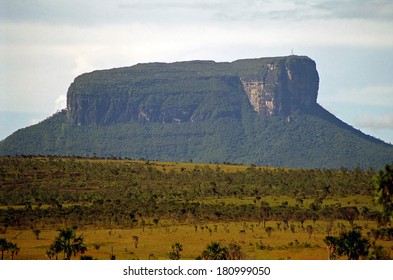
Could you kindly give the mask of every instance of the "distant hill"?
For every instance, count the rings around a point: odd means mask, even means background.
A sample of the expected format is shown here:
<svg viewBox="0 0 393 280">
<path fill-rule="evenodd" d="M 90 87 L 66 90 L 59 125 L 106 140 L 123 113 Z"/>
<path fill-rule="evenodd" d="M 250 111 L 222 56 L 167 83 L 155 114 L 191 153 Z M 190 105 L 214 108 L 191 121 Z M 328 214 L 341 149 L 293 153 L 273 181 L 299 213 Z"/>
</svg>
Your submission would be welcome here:
<svg viewBox="0 0 393 280">
<path fill-rule="evenodd" d="M 393 146 L 367 135 L 343 122 L 320 106 L 317 102 L 319 79 L 314 61 L 307 57 L 299 56 L 239 60 L 231 63 L 218 63 L 211 61 L 194 61 L 171 63 L 158 63 L 140 64 L 130 67 L 96 71 L 78 76 L 70 86 L 67 95 L 67 109 L 57 113 L 40 123 L 17 131 L 0 143 L 0 155 L 22 154 L 27 155 L 65 155 L 142 158 L 170 161 L 219 162 L 309 168 L 370 167 L 379 168 L 393 160 Z"/>
</svg>

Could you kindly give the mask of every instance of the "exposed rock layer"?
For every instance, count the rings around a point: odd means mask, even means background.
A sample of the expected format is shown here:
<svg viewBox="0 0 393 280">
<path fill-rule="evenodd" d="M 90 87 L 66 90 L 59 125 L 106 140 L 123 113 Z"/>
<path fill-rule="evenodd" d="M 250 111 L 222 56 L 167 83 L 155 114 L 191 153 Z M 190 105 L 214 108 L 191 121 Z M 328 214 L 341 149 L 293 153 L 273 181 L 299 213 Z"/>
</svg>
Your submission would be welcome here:
<svg viewBox="0 0 393 280">
<path fill-rule="evenodd" d="M 255 112 L 262 115 L 273 116 L 285 116 L 296 110 L 312 106 L 316 103 L 319 80 L 318 75 L 314 61 L 307 57 L 290 56 L 286 57 L 240 60 L 230 63 L 217 63 L 210 61 L 196 61 L 172 63 L 160 63 L 140 64 L 130 67 L 99 71 L 81 75 L 75 79 L 68 90 L 67 99 L 68 115 L 74 125 L 104 125 L 116 123 L 139 122 L 159 122 L 163 123 L 203 121 L 207 118 L 229 115 L 241 115 L 243 96 L 246 94 Z"/>
</svg>

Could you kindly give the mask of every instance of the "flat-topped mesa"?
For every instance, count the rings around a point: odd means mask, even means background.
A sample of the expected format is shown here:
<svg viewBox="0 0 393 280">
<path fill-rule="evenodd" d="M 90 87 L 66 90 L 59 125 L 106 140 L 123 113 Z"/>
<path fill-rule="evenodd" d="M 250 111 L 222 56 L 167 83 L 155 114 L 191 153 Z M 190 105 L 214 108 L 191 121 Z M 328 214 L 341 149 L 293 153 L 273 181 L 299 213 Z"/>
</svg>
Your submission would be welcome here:
<svg viewBox="0 0 393 280">
<path fill-rule="evenodd" d="M 242 78 L 242 82 L 249 99 L 255 111 L 262 115 L 273 116 L 286 116 L 299 109 L 310 107 L 316 103 L 319 85 L 319 78 L 314 61 L 306 57 L 291 56 L 284 59 L 274 61 L 264 64 L 258 76 Z"/>
<path fill-rule="evenodd" d="M 241 106 L 247 101 L 246 94 L 255 112 L 261 115 L 272 116 L 286 116 L 297 110 L 316 104 L 319 80 L 314 61 L 307 57 L 296 56 L 237 60 L 231 63 L 216 63 L 212 61 L 194 61 L 170 63 L 156 63 L 140 64 L 130 67 L 96 71 L 78 76 L 70 86 L 67 95 L 67 105 L 68 117 L 74 125 L 107 125 L 115 123 L 140 122 L 156 122 L 165 123 L 202 121 L 210 118 L 229 117 L 241 118 L 242 110 L 251 106 Z"/>
</svg>

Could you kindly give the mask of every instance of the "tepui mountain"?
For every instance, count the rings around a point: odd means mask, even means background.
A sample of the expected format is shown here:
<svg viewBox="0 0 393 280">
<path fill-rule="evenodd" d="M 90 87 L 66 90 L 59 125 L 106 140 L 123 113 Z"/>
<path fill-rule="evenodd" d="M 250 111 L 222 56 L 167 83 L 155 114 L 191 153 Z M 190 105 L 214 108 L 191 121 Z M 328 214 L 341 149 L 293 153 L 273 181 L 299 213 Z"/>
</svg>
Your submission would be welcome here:
<svg viewBox="0 0 393 280">
<path fill-rule="evenodd" d="M 315 61 L 307 57 L 290 55 L 286 57 L 244 59 L 231 62 L 217 63 L 213 61 L 191 61 L 171 63 L 150 63 L 93 72 L 80 75 L 70 85 L 67 94 L 67 108 L 57 113 L 36 125 L 19 130 L 0 142 L 0 155 L 60 155 L 141 158 L 169 161 L 218 162 L 306 168 L 334 168 L 345 167 L 380 168 L 393 160 L 393 146 L 363 133 L 338 119 L 317 103 L 319 79 Z"/>
</svg>

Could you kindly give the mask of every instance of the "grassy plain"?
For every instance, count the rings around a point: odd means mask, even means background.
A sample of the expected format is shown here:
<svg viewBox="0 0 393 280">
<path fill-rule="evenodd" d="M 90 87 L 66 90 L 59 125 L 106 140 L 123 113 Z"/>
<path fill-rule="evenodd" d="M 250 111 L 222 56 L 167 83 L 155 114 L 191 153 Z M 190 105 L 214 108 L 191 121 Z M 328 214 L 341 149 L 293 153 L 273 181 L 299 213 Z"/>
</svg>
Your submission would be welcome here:
<svg viewBox="0 0 393 280">
<path fill-rule="evenodd" d="M 17 244 L 20 250 L 15 259 L 48 259 L 46 252 L 55 239 L 59 229 L 76 225 L 78 234 L 83 234 L 88 250 L 85 254 L 97 259 L 109 259 L 113 253 L 117 259 L 168 259 L 172 244 L 179 242 L 184 246 L 180 259 L 196 259 L 210 242 L 218 241 L 223 244 L 236 243 L 240 245 L 245 259 L 327 259 L 328 253 L 323 240 L 327 234 L 328 221 L 332 222 L 331 235 L 338 235 L 342 231 L 351 228 L 348 210 L 356 209 L 355 224 L 361 226 L 363 234 L 371 239 L 370 230 L 377 228 L 377 208 L 372 201 L 370 179 L 374 173 L 370 171 L 326 170 L 303 170 L 235 165 L 184 163 L 107 159 L 61 158 L 36 157 L 32 158 L 0 158 L 0 237 Z M 381 245 L 392 254 L 393 241 L 378 240 L 377 244 Z M 33 229 L 40 229 L 39 239 L 34 235 Z M 274 228 L 270 236 L 265 232 L 267 227 Z M 133 236 L 138 236 L 138 245 L 135 249 Z M 312 226 L 312 234 L 306 231 L 307 226 Z M 5 253 L 5 259 L 10 258 L 10 254 Z"/>
<path fill-rule="evenodd" d="M 275 228 L 270 237 L 258 222 L 210 223 L 197 226 L 197 232 L 194 225 L 184 224 L 174 224 L 164 221 L 160 224 L 147 226 L 144 230 L 140 228 L 128 229 L 79 229 L 77 234 L 83 234 L 88 250 L 85 254 L 97 259 L 108 260 L 113 252 L 117 259 L 131 260 L 136 259 L 169 259 L 168 254 L 171 250 L 171 245 L 177 242 L 182 244 L 184 250 L 181 254 L 181 259 L 194 259 L 199 256 L 209 243 L 213 241 L 218 241 L 224 244 L 234 242 L 240 245 L 246 259 L 278 259 L 315 260 L 328 258 L 328 253 L 323 240 L 326 235 L 325 230 L 325 225 L 322 221 L 318 221 L 315 226 L 315 232 L 310 236 L 299 224 L 295 224 L 295 232 L 278 230 L 276 221 L 270 221 L 265 225 Z M 43 229 L 37 241 L 31 230 L 17 230 L 13 229 L 4 234 L 0 234 L 0 236 L 17 243 L 21 250 L 19 254 L 15 259 L 48 259 L 46 251 L 55 238 L 58 232 L 52 229 Z M 373 228 L 377 225 L 373 222 L 364 222 L 358 221 L 359 224 L 368 229 Z M 345 221 L 337 221 L 333 234 L 338 234 L 341 224 L 349 226 Z M 393 246 L 393 241 L 379 241 L 381 245 L 388 248 Z M 139 236 L 137 249 L 131 236 Z M 6 253 L 5 259 L 10 258 Z M 309 222 L 305 226 L 313 223 Z"/>
</svg>

